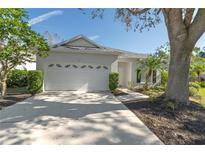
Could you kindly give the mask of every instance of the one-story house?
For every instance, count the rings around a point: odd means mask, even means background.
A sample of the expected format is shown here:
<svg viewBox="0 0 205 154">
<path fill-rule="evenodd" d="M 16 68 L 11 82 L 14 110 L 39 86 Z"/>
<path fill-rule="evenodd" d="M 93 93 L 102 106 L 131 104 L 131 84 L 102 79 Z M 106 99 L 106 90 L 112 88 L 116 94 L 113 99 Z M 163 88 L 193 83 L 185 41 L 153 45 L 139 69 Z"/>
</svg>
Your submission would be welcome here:
<svg viewBox="0 0 205 154">
<path fill-rule="evenodd" d="M 72 90 L 95 91 L 103 91 L 109 89 L 109 72 L 119 72 L 119 85 L 122 87 L 133 87 L 138 86 L 144 83 L 145 79 L 145 75 L 139 68 L 139 64 L 138 62 L 140 58 L 145 58 L 149 55 L 120 50 L 106 47 L 98 44 L 85 36 L 81 35 L 75 37 L 57 44 L 51 47 L 49 56 L 45 58 L 37 57 L 36 60 L 36 69 L 43 71 L 44 75 L 44 91 L 63 90 Z M 160 75 L 158 71 L 153 73 L 151 80 L 151 82 L 156 83 L 160 82 Z"/>
</svg>

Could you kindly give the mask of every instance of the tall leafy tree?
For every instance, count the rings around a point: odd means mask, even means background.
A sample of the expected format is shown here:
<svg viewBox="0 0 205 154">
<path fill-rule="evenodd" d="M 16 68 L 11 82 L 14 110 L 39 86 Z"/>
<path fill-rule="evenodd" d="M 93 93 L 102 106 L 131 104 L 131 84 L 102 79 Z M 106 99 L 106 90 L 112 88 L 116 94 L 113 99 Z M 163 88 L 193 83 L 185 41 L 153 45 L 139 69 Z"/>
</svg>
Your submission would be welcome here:
<svg viewBox="0 0 205 154">
<path fill-rule="evenodd" d="M 145 28 L 151 28 L 156 26 L 163 19 L 165 23 L 167 30 L 170 46 L 170 55 L 169 72 L 168 70 L 169 75 L 167 87 L 166 92 L 166 98 L 169 99 L 186 104 L 189 102 L 189 93 L 188 89 L 189 75 L 189 71 L 192 52 L 193 48 L 194 48 L 196 43 L 205 31 L 205 9 L 203 8 L 196 9 L 192 8 L 157 8 L 153 9 L 147 8 L 119 8 L 121 9 L 116 9 L 115 18 L 126 24 L 127 29 L 134 28 L 135 30 L 139 29 L 141 32 Z M 96 9 L 92 11 L 92 18 L 98 17 L 102 17 L 105 9 Z"/>
<path fill-rule="evenodd" d="M 49 48 L 46 42 L 42 36 L 31 29 L 27 21 L 28 21 L 28 17 L 24 9 L 0 9 L 0 64 L 0 78 L 1 96 L 5 96 L 6 94 L 6 89 L 7 85 L 6 84 L 8 73 L 14 68 L 18 65 L 24 64 L 27 62 L 33 62 L 35 59 L 35 55 L 43 56 L 47 56 Z"/>
</svg>

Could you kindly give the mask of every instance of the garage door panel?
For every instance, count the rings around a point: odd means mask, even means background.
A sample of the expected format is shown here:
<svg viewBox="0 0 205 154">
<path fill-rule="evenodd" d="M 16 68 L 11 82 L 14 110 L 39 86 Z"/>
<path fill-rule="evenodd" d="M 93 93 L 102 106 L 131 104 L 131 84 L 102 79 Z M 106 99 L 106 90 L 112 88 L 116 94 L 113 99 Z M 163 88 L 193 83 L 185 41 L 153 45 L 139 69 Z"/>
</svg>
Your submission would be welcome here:
<svg viewBox="0 0 205 154">
<path fill-rule="evenodd" d="M 87 91 L 104 90 L 108 90 L 108 83 L 109 71 L 107 65 L 106 68 L 108 69 L 104 69 L 102 65 L 100 69 L 98 66 L 94 66 L 86 64 L 82 65 L 77 64 L 73 64 L 78 67 L 76 68 L 72 66 L 72 65 L 67 68 L 64 67 L 67 65 L 61 65 L 62 67 L 52 67 L 48 67 L 46 68 L 45 79 L 45 90 L 80 90 Z M 91 68 L 87 66 L 92 66 L 92 68 Z M 85 65 L 87 67 L 82 67 Z"/>
</svg>

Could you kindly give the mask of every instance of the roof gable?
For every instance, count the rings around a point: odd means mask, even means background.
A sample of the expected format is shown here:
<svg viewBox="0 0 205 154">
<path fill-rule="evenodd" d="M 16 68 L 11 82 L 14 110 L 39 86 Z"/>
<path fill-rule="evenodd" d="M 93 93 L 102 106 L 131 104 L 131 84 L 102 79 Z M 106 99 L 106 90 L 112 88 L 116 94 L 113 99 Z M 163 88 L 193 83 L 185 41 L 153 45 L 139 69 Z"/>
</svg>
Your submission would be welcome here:
<svg viewBox="0 0 205 154">
<path fill-rule="evenodd" d="M 73 41 L 71 41 L 65 44 L 65 46 L 69 46 L 80 47 L 87 47 L 96 48 L 97 46 L 97 48 L 99 47 L 90 42 L 82 38 L 78 38 L 80 39 L 77 39 Z"/>
<path fill-rule="evenodd" d="M 97 44 L 93 41 L 82 35 L 78 35 L 80 36 L 77 36 L 73 38 L 71 38 L 71 39 L 60 43 L 54 46 L 55 47 L 61 46 L 70 47 L 78 47 L 93 48 L 101 48 L 103 47 Z"/>
</svg>

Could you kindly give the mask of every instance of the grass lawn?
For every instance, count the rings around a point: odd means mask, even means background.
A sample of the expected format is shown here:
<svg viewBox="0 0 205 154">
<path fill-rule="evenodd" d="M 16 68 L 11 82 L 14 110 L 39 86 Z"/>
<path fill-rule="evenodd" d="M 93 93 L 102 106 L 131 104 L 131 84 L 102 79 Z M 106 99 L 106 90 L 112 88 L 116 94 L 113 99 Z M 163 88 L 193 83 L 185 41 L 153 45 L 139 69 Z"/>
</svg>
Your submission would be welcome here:
<svg viewBox="0 0 205 154">
<path fill-rule="evenodd" d="M 199 104 L 203 106 L 204 108 L 205 106 L 205 88 L 201 88 L 200 87 L 198 96 L 196 96 L 190 97 L 191 102 Z M 148 91 L 144 92 L 142 90 L 142 93 L 151 97 L 152 99 L 152 97 L 154 98 L 159 96 L 163 94 L 164 92 L 164 90 L 160 88 L 150 88 Z"/>
<path fill-rule="evenodd" d="M 199 90 L 199 94 L 200 98 L 198 97 L 194 97 L 191 99 L 195 102 L 201 104 L 204 108 L 205 106 L 205 88 L 200 88 Z"/>
</svg>

